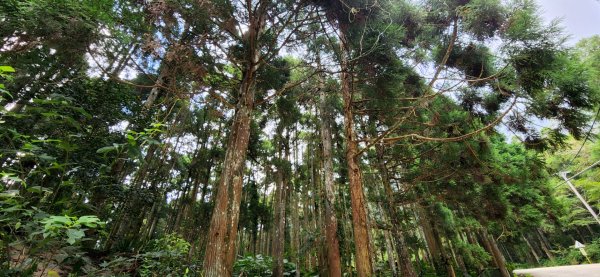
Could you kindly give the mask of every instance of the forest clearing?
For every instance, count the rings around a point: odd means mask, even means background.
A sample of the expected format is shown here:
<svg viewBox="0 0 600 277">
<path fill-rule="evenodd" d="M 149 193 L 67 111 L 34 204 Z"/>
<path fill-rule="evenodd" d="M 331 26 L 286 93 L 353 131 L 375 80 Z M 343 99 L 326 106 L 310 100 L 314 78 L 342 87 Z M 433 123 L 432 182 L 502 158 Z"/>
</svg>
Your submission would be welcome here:
<svg viewBox="0 0 600 277">
<path fill-rule="evenodd" d="M 560 20 L 545 20 L 537 0 L 5 0 L 0 1 L 0 276 L 331 276 L 502 276 L 599 276 L 600 238 L 600 34 L 573 41 Z M 594 2 L 589 9 L 600 9 L 600 2 Z"/>
</svg>

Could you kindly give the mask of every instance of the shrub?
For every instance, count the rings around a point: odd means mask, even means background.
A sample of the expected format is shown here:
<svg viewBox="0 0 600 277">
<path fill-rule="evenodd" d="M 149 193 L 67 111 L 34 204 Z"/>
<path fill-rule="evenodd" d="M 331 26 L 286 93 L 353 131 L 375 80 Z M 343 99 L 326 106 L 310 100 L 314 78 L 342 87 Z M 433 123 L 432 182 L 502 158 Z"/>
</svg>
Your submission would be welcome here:
<svg viewBox="0 0 600 277">
<path fill-rule="evenodd" d="M 273 260 L 270 256 L 255 255 L 257 256 L 247 256 L 237 260 L 234 266 L 234 276 L 246 276 L 267 277 L 272 276 Z M 284 259 L 284 276 L 294 276 L 296 273 L 296 265 L 290 262 L 286 259 Z"/>
<path fill-rule="evenodd" d="M 146 247 L 146 251 L 142 254 L 140 256 L 142 263 L 139 269 L 140 276 L 188 276 L 193 275 L 187 263 L 187 255 L 190 248 L 190 244 L 182 238 L 174 234 L 169 234 L 167 236 L 154 240 Z"/>
</svg>

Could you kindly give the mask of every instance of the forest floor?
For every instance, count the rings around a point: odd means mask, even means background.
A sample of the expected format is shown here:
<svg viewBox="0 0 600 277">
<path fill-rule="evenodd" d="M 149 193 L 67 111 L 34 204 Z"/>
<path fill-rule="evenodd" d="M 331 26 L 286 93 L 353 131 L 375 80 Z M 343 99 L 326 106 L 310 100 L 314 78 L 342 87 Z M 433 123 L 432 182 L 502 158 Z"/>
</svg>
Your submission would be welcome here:
<svg viewBox="0 0 600 277">
<path fill-rule="evenodd" d="M 512 272 L 518 276 L 548 277 L 569 277 L 573 276 L 592 277 L 600 277 L 600 264 L 587 264 L 585 265 L 562 266 L 556 267 L 537 268 L 527 269 L 521 269 L 515 270 Z"/>
<path fill-rule="evenodd" d="M 42 260 L 37 263 L 37 269 L 31 275 L 35 277 L 52 276 L 62 276 L 63 273 L 59 266 L 57 261 L 53 258 L 57 255 L 54 253 L 48 253 L 41 256 Z M 28 261 L 29 255 L 29 248 L 27 248 L 22 245 L 17 245 L 10 248 L 11 268 L 17 267 L 17 265 L 22 266 L 29 266 L 32 261 Z"/>
</svg>

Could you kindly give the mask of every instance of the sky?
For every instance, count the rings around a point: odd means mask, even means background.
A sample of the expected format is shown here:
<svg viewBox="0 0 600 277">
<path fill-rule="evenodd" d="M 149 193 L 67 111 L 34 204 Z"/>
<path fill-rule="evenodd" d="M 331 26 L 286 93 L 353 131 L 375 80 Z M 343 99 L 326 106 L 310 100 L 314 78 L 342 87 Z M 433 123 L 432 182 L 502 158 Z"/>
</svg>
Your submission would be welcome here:
<svg viewBox="0 0 600 277">
<path fill-rule="evenodd" d="M 571 37 L 567 44 L 573 45 L 582 38 L 586 38 L 595 35 L 600 35 L 600 0 L 535 0 L 540 6 L 541 12 L 544 20 L 549 23 L 552 19 L 561 18 L 565 33 L 571 35 Z"/>
</svg>

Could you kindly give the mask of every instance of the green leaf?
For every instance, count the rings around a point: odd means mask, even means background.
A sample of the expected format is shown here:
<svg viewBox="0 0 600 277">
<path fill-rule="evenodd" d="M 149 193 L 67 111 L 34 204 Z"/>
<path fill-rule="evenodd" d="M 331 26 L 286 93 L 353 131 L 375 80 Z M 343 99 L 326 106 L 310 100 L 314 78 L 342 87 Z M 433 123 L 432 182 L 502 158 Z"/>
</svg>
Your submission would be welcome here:
<svg viewBox="0 0 600 277">
<path fill-rule="evenodd" d="M 118 149 L 114 146 L 105 146 L 107 147 L 103 147 L 97 150 L 96 153 L 100 154 L 104 154 L 112 151 L 116 151 Z"/>
<path fill-rule="evenodd" d="M 92 228 L 98 227 L 97 226 L 102 224 L 102 223 L 98 217 L 94 216 L 81 216 L 77 221 L 79 224 Z"/>
<path fill-rule="evenodd" d="M 14 73 L 15 71 L 15 69 L 13 67 L 9 66 L 0 66 L 0 72 L 3 73 L 5 72 L 10 73 Z"/>
<path fill-rule="evenodd" d="M 27 189 L 27 191 L 31 193 L 38 193 L 47 192 L 51 192 L 51 190 L 47 188 L 44 188 L 40 186 L 34 186 Z"/>
<path fill-rule="evenodd" d="M 147 139 L 146 142 L 147 140 L 148 144 L 153 145 L 153 144 L 155 145 L 159 145 L 162 143 L 157 140 L 153 139 Z"/>
<path fill-rule="evenodd" d="M 43 220 L 42 219 L 42 223 L 49 224 L 69 225 L 70 225 L 73 223 L 71 219 L 69 217 L 65 216 L 51 216 L 47 218 Z"/>
<path fill-rule="evenodd" d="M 72 245 L 73 244 L 75 243 L 85 236 L 85 234 L 82 230 L 78 229 L 67 229 L 66 233 L 68 238 L 67 237 L 67 242 Z"/>
<path fill-rule="evenodd" d="M 43 153 L 39 155 L 38 154 L 38 158 L 44 161 L 52 161 L 56 160 L 56 158 L 48 155 L 44 153 Z"/>
</svg>

